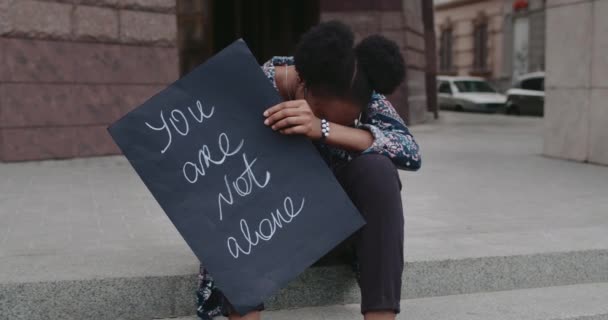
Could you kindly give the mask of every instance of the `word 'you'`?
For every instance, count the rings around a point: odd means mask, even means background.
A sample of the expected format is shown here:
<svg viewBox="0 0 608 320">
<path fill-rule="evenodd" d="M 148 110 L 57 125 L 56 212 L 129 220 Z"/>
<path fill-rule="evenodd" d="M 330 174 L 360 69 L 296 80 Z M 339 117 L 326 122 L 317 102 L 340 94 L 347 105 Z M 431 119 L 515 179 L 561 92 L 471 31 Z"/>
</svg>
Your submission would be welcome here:
<svg viewBox="0 0 608 320">
<path fill-rule="evenodd" d="M 173 131 L 182 136 L 187 136 L 190 130 L 189 118 L 197 123 L 203 123 L 204 119 L 208 119 L 212 117 L 216 108 L 213 106 L 206 113 L 203 109 L 203 106 L 199 99 L 196 102 L 196 109 L 194 110 L 190 107 L 186 107 L 190 116 L 188 118 L 185 113 L 178 109 L 174 109 L 169 112 L 169 122 L 168 124 L 162 109 L 160 113 L 160 118 L 161 122 L 160 126 L 154 126 L 145 121 L 147 127 L 156 131 L 164 131 L 167 136 L 167 142 L 165 146 L 160 152 L 164 154 L 168 150 L 172 143 Z"/>
</svg>

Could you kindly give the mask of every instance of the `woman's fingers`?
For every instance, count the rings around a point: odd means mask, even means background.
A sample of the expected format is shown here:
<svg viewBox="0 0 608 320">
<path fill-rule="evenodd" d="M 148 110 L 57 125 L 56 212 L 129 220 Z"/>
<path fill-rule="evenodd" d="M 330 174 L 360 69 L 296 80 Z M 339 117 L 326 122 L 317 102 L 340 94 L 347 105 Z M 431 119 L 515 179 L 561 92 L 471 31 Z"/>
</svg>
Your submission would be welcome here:
<svg viewBox="0 0 608 320">
<path fill-rule="evenodd" d="M 300 100 L 294 100 L 292 101 L 285 101 L 276 105 L 273 106 L 265 110 L 263 114 L 264 116 L 268 117 L 281 110 L 289 108 L 296 108 L 303 102 Z"/>
<path fill-rule="evenodd" d="M 274 130 L 287 135 L 299 134 L 311 137 L 314 130 L 311 129 L 314 122 L 318 120 L 305 100 L 298 100 L 294 101 L 287 101 L 274 106 L 266 110 L 263 115 L 267 117 L 264 122 L 265 125 L 270 126 Z"/>
<path fill-rule="evenodd" d="M 302 116 L 290 116 L 292 117 L 287 117 L 280 120 L 275 123 L 271 128 L 276 131 L 276 130 L 280 130 L 289 127 L 306 124 L 307 120 L 307 118 Z"/>
<path fill-rule="evenodd" d="M 263 123 L 269 126 L 272 126 L 277 122 L 285 118 L 296 116 L 300 115 L 302 111 L 297 108 L 287 108 L 277 111 L 267 118 Z"/>
<path fill-rule="evenodd" d="M 303 135 L 307 133 L 308 131 L 308 127 L 303 125 L 296 125 L 298 126 L 289 127 L 285 129 L 283 129 L 279 131 L 281 134 L 292 135 L 296 134 L 301 135 Z"/>
</svg>

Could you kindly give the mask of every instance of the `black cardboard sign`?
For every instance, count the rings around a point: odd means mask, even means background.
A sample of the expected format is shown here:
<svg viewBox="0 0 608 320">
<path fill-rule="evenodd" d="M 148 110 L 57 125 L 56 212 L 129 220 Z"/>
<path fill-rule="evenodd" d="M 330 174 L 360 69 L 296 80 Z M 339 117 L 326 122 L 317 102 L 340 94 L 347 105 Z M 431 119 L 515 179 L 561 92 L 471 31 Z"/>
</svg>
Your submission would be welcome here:
<svg viewBox="0 0 608 320">
<path fill-rule="evenodd" d="M 263 110 L 282 101 L 280 97 L 259 66 L 244 42 L 240 39 L 112 125 L 108 130 L 143 181 L 200 261 L 206 266 L 218 286 L 240 314 L 246 313 L 276 292 L 330 250 L 363 225 L 364 221 L 310 141 L 301 136 L 284 136 L 263 125 Z"/>
</svg>

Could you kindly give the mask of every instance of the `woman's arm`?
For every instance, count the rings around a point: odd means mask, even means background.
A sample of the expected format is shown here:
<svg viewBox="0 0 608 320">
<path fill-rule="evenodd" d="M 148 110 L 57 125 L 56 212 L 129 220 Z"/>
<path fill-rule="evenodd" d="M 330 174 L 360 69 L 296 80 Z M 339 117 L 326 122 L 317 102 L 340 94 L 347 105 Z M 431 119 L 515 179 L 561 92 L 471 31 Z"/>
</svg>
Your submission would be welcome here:
<svg viewBox="0 0 608 320">
<path fill-rule="evenodd" d="M 371 147 L 374 141 L 374 138 L 370 131 L 363 129 L 349 127 L 334 123 L 330 123 L 330 135 L 326 138 L 325 143 L 351 152 L 362 152 Z"/>
<path fill-rule="evenodd" d="M 375 93 L 368 111 L 368 116 L 362 127 L 370 131 L 374 138 L 373 144 L 362 153 L 375 153 L 384 155 L 388 157 L 394 162 L 396 166 L 404 170 L 415 171 L 421 167 L 421 157 L 418 145 L 402 119 L 391 104 L 384 95 Z"/>
<path fill-rule="evenodd" d="M 381 96 L 377 96 L 371 105 L 369 111 L 370 115 L 362 126 L 364 129 L 347 127 L 330 122 L 330 133 L 324 143 L 346 150 L 359 153 L 375 153 L 384 155 L 390 158 L 398 168 L 413 171 L 420 169 L 421 159 L 418 146 L 413 137 L 390 103 Z M 297 100 L 283 102 L 268 109 L 263 113 L 266 118 L 264 123 L 271 128 L 284 134 L 295 134 L 304 135 L 314 140 L 321 139 L 321 121 L 314 114 L 305 100 Z"/>
<path fill-rule="evenodd" d="M 271 128 L 284 134 L 297 134 L 304 135 L 313 140 L 318 140 L 322 138 L 321 125 L 321 120 L 316 117 L 305 100 L 295 100 L 293 101 L 286 101 L 270 108 L 263 114 L 266 118 L 264 123 Z M 353 128 L 334 123 L 330 123 L 330 133 L 326 138 L 324 143 L 349 151 L 357 152 L 361 152 L 371 147 L 374 141 L 374 137 L 369 130 Z"/>
</svg>

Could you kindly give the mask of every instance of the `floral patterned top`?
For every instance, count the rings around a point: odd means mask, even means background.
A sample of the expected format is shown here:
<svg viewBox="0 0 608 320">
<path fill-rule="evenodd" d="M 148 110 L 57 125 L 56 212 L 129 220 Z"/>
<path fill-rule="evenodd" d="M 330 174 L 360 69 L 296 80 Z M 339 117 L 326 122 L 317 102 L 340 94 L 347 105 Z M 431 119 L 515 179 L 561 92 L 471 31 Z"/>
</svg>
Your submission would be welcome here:
<svg viewBox="0 0 608 320">
<path fill-rule="evenodd" d="M 372 153 L 384 155 L 391 159 L 398 168 L 411 171 L 417 171 L 421 165 L 421 158 L 418 145 L 405 124 L 392 105 L 383 94 L 373 92 L 368 108 L 366 118 L 362 119 L 358 127 L 369 130 L 374 137 L 374 143 L 360 154 Z M 211 320 L 214 316 L 228 315 L 228 304 L 220 289 L 215 286 L 213 278 L 201 264 L 198 279 L 197 297 L 198 301 L 197 315 L 204 320 Z M 356 154 L 318 142 L 314 144 L 330 167 L 336 166 L 351 160 Z M 262 68 L 272 85 L 278 90 L 275 78 L 275 66 L 294 65 L 294 57 L 284 56 L 275 56 L 265 63 Z M 356 270 L 356 261 L 352 264 Z"/>
</svg>

